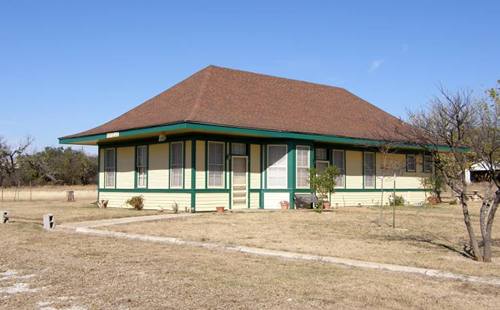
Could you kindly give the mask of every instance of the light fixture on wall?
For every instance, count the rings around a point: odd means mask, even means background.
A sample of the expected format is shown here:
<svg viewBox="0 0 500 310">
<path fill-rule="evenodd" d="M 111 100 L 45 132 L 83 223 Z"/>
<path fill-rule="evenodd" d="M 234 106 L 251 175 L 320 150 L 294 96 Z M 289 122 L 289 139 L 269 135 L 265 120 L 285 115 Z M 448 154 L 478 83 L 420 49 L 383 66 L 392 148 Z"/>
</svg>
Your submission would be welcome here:
<svg viewBox="0 0 500 310">
<path fill-rule="evenodd" d="M 166 135 L 160 134 L 162 135 L 159 135 L 158 141 L 161 142 L 167 141 L 166 140 Z"/>
</svg>

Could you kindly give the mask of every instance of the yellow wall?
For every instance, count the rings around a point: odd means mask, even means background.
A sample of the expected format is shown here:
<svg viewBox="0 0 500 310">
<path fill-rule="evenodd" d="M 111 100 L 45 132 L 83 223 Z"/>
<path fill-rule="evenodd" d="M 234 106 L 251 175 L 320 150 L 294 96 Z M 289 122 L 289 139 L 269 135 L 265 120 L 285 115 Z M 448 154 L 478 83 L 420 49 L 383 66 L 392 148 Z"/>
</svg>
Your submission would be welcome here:
<svg viewBox="0 0 500 310">
<path fill-rule="evenodd" d="M 126 200 L 127 200 L 134 196 L 142 195 L 144 199 L 144 208 L 147 209 L 162 209 L 160 208 L 171 210 L 173 205 L 177 203 L 180 211 L 184 211 L 186 206 L 190 209 L 190 193 L 164 193 L 132 192 L 100 192 L 100 200 L 109 200 L 108 207 L 125 207 L 130 208 L 130 206 L 126 204 Z"/>
<path fill-rule="evenodd" d="M 229 193 L 196 193 L 196 211 L 215 211 L 217 207 L 222 206 L 228 209 L 229 207 Z"/>
<path fill-rule="evenodd" d="M 164 189 L 168 188 L 169 184 L 169 143 L 163 143 L 161 144 L 153 144 L 149 146 L 149 156 L 148 179 L 148 188 L 155 189 Z"/>
<path fill-rule="evenodd" d="M 258 209 L 259 207 L 259 201 L 260 193 L 256 192 L 251 192 L 250 195 L 250 208 L 253 209 Z"/>
<path fill-rule="evenodd" d="M 196 143 L 196 188 L 205 188 L 205 141 L 203 140 L 197 140 Z"/>
<path fill-rule="evenodd" d="M 117 169 L 116 184 L 116 188 L 121 189 L 134 188 L 135 166 L 135 147 L 121 147 L 117 148 Z"/>
<path fill-rule="evenodd" d="M 362 159 L 363 153 L 360 151 L 345 151 L 346 161 L 346 188 L 350 188 L 354 189 L 363 187 L 363 178 Z"/>
<path fill-rule="evenodd" d="M 382 196 L 381 192 L 337 192 L 331 195 L 331 205 L 340 207 L 345 206 L 356 206 L 360 205 L 365 206 L 379 205 L 381 200 Z M 424 202 L 426 198 L 426 193 L 423 191 L 403 191 L 399 192 L 399 191 L 395 194 L 404 198 L 406 203 L 414 204 L 418 204 Z M 385 205 L 389 203 L 388 197 L 393 193 L 388 192 L 384 192 L 383 201 Z"/>
<path fill-rule="evenodd" d="M 260 145 L 255 144 L 251 144 L 250 147 L 250 161 L 251 159 L 250 167 L 251 171 L 250 172 L 250 188 L 260 188 L 261 180 L 261 173 L 260 175 L 261 167 L 261 162 L 260 164 L 261 158 L 260 149 Z"/>
</svg>

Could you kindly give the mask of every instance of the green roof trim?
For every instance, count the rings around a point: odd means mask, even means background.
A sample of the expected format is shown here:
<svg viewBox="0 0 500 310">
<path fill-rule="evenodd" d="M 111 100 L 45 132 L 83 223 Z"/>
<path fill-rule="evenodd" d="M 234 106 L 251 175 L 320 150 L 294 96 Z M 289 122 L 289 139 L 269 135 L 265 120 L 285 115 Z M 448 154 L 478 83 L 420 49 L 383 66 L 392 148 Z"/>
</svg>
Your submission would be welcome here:
<svg viewBox="0 0 500 310">
<path fill-rule="evenodd" d="M 137 135 L 159 133 L 166 133 L 180 130 L 197 131 L 208 131 L 217 133 L 252 136 L 270 138 L 279 138 L 301 140 L 306 140 L 320 142 L 373 147 L 380 146 L 386 141 L 378 140 L 346 137 L 329 135 L 302 133 L 288 132 L 272 130 L 244 128 L 211 124 L 207 124 L 190 122 L 183 122 L 181 123 L 171 124 L 142 128 L 119 131 L 118 137 L 132 137 Z M 105 134 L 92 135 L 77 137 L 59 138 L 59 144 L 78 144 L 93 141 L 99 142 L 107 139 Z M 394 143 L 394 148 L 407 149 L 422 150 L 421 146 L 417 144 L 405 143 Z M 449 151 L 448 146 L 439 146 L 437 151 Z"/>
</svg>

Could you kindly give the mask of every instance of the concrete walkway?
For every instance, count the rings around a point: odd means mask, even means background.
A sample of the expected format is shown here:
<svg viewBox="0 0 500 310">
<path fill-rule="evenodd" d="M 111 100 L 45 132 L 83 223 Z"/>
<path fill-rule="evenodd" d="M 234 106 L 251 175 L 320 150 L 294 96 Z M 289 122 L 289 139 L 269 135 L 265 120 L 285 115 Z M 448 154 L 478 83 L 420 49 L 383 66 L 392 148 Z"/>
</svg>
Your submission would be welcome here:
<svg viewBox="0 0 500 310">
<path fill-rule="evenodd" d="M 471 276 L 444 271 L 424 268 L 372 262 L 328 256 L 308 254 L 243 246 L 233 246 L 216 243 L 192 241 L 171 237 L 166 237 L 127 233 L 94 229 L 92 228 L 99 227 L 137 222 L 165 220 L 169 220 L 191 216 L 196 214 L 171 214 L 167 215 L 158 215 L 96 221 L 64 224 L 58 227 L 65 230 L 69 230 L 78 233 L 97 236 L 135 240 L 158 243 L 179 245 L 196 247 L 222 251 L 244 253 L 254 255 L 306 261 L 313 261 L 333 264 L 343 266 L 414 274 L 448 280 L 456 280 L 465 282 L 500 286 L 500 278 L 488 277 Z"/>
</svg>

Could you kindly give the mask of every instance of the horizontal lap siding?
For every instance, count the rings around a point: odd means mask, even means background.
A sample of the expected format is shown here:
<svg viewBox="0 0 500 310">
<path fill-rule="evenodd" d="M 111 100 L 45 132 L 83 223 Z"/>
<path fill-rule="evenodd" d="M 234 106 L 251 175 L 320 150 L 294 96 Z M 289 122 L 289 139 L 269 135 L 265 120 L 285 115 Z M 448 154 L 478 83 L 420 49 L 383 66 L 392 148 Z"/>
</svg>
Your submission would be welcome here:
<svg viewBox="0 0 500 310">
<path fill-rule="evenodd" d="M 376 188 L 382 188 L 382 176 L 384 175 L 384 189 L 393 188 L 394 184 L 394 171 L 396 171 L 396 189 L 423 189 L 422 183 L 425 178 L 430 176 L 430 174 L 422 172 L 423 158 L 420 154 L 416 156 L 417 165 L 416 172 L 406 172 L 406 154 L 387 154 L 377 153 L 376 162 L 377 169 L 376 173 L 377 177 L 376 184 Z"/>
<path fill-rule="evenodd" d="M 129 189 L 134 188 L 135 167 L 135 147 L 121 147 L 117 149 L 117 167 L 116 184 L 116 188 L 121 189 Z"/>
<path fill-rule="evenodd" d="M 205 188 L 205 177 L 206 173 L 205 168 L 205 141 L 201 140 L 197 140 L 196 143 L 196 188 Z"/>
<path fill-rule="evenodd" d="M 134 196 L 143 196 L 144 200 L 144 209 L 171 209 L 176 202 L 179 206 L 179 210 L 183 211 L 186 207 L 190 207 L 190 193 L 151 193 L 129 192 L 131 193 L 123 192 L 100 192 L 100 200 L 109 200 L 108 207 L 126 207 L 130 208 L 130 206 L 126 204 L 127 200 Z"/>
<path fill-rule="evenodd" d="M 196 193 L 196 211 L 215 211 L 217 207 L 222 207 L 229 208 L 229 193 Z"/>
<path fill-rule="evenodd" d="M 154 144 L 149 146 L 149 155 L 148 178 L 148 188 L 155 189 L 164 189 L 168 188 L 169 182 L 169 143 L 163 143 L 161 144 Z"/>
<path fill-rule="evenodd" d="M 250 208 L 254 209 L 258 209 L 259 207 L 259 203 L 260 193 L 256 192 L 251 192 L 250 195 Z"/>
<path fill-rule="evenodd" d="M 354 206 L 361 205 L 365 206 L 380 205 L 381 196 L 381 192 L 337 192 L 331 195 L 331 202 L 332 206 Z M 396 195 L 404 197 L 406 203 L 414 204 L 418 204 L 424 202 L 426 198 L 426 194 L 424 191 L 410 192 L 400 191 L 396 191 Z M 383 198 L 384 204 L 388 204 L 389 200 L 388 199 L 392 192 L 384 192 L 384 196 Z"/>
<path fill-rule="evenodd" d="M 267 209 L 279 209 L 281 208 L 280 203 L 282 201 L 289 201 L 290 199 L 290 194 L 287 192 L 274 192 L 270 193 L 264 193 L 264 208 Z"/>
</svg>

